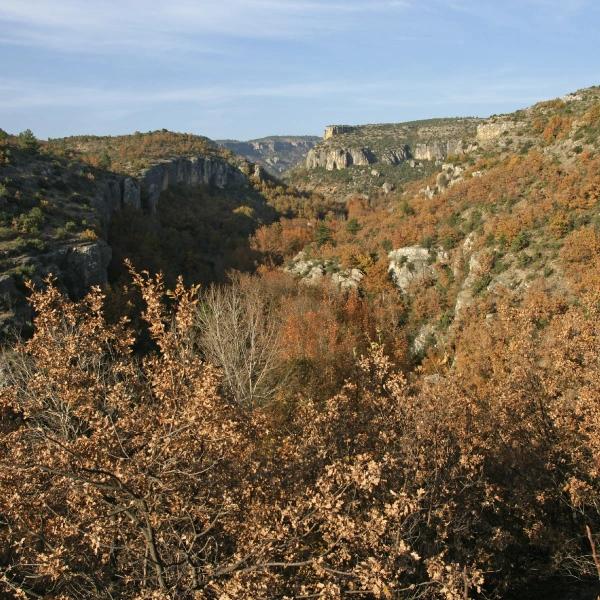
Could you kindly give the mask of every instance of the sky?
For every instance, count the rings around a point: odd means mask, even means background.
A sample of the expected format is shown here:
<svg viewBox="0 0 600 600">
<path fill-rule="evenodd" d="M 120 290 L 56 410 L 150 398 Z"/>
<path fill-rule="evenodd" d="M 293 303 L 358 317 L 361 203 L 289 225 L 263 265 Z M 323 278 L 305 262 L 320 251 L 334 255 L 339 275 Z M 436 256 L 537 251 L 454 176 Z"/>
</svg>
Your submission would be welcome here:
<svg viewBox="0 0 600 600">
<path fill-rule="evenodd" d="M 39 138 L 84 134 L 108 135 L 163 129 L 200 134 L 216 139 L 250 139 L 270 135 L 321 135 L 325 125 L 395 122 L 442 116 L 484 116 L 511 111 L 600 82 L 600 0 L 0 0 L 0 127 L 14 134 L 30 127 Z"/>
</svg>

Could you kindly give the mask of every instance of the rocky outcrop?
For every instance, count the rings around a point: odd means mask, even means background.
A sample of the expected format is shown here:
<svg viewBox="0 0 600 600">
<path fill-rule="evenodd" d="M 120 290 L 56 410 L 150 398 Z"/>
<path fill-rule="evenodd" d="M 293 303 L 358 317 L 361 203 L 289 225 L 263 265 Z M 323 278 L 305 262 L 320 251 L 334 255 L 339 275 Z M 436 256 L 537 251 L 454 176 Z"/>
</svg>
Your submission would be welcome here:
<svg viewBox="0 0 600 600">
<path fill-rule="evenodd" d="M 461 140 L 449 140 L 445 141 L 438 141 L 416 144 L 414 150 L 414 158 L 417 160 L 426 160 L 430 161 L 443 160 L 452 155 L 461 155 L 465 152 L 463 141 Z"/>
<path fill-rule="evenodd" d="M 316 259 L 308 259 L 305 252 L 300 252 L 294 257 L 290 263 L 284 270 L 289 273 L 294 275 L 300 279 L 300 283 L 307 285 L 320 285 L 324 280 L 328 279 L 331 284 L 338 289 L 343 290 L 348 290 L 357 289 L 364 277 L 364 273 L 358 269 L 340 269 L 338 265 L 333 261 L 324 261 Z"/>
<path fill-rule="evenodd" d="M 126 177 L 114 176 L 101 180 L 93 204 L 103 223 L 107 225 L 113 212 L 128 208 L 146 211 L 149 215 L 156 212 L 159 198 L 161 193 L 171 187 L 180 185 L 189 187 L 204 185 L 222 189 L 232 186 L 242 186 L 248 184 L 247 176 L 237 167 L 222 158 L 214 156 L 193 156 L 189 157 L 178 157 L 162 160 L 143 170 L 138 177 Z"/>
<path fill-rule="evenodd" d="M 409 145 L 404 145 L 403 147 L 394 149 L 390 149 L 383 152 L 380 158 L 380 161 L 386 164 L 391 165 L 397 165 L 403 162 L 408 160 L 412 157 Z"/>
<path fill-rule="evenodd" d="M 107 271 L 112 255 L 111 247 L 105 241 L 99 241 L 94 243 L 65 248 L 55 253 L 55 263 L 58 268 L 53 274 L 60 274 L 60 278 L 71 294 L 75 298 L 84 296 L 92 286 L 104 286 L 107 282 Z"/>
<path fill-rule="evenodd" d="M 113 213 L 126 209 L 143 210 L 149 214 L 156 213 L 160 193 L 174 186 L 190 186 L 205 185 L 218 188 L 246 186 L 252 167 L 244 162 L 239 168 L 218 156 L 190 156 L 163 160 L 152 165 L 143 171 L 136 177 L 107 174 L 98 177 L 90 189 L 91 205 L 100 222 L 102 233 L 106 235 Z M 92 286 L 102 286 L 107 283 L 108 269 L 112 254 L 111 248 L 105 241 L 99 240 L 87 243 L 74 240 L 66 243 L 56 243 L 47 252 L 26 254 L 15 258 L 10 266 L 12 273 L 33 273 L 33 282 L 41 286 L 45 277 L 52 274 L 63 289 L 73 298 L 79 298 L 85 295 Z M 15 280 L 10 273 L 0 274 L 0 336 L 10 329 L 20 329 L 31 319 L 31 312 L 22 289 L 15 285 Z M 262 172 L 254 170 L 254 176 L 261 178 Z M 241 171 L 242 166 L 247 167 L 248 175 Z"/>
<path fill-rule="evenodd" d="M 403 293 L 407 293 L 413 283 L 417 283 L 436 276 L 436 272 L 433 265 L 436 261 L 440 264 L 447 264 L 448 260 L 448 254 L 442 250 L 430 249 L 420 246 L 410 246 L 390 251 L 388 257 L 390 262 L 388 270 L 395 284 Z"/>
<path fill-rule="evenodd" d="M 323 144 L 311 149 L 306 158 L 306 165 L 307 169 L 324 168 L 330 171 L 348 168 L 352 166 L 363 166 L 378 163 L 382 163 L 390 165 L 398 165 L 410 160 L 427 161 L 438 161 L 443 160 L 453 155 L 461 155 L 473 149 L 473 145 L 465 145 L 462 140 L 449 140 L 441 142 L 416 143 L 412 149 L 408 144 L 394 148 L 387 148 L 377 153 L 367 147 L 338 147 L 331 144 Z"/>
<path fill-rule="evenodd" d="M 465 168 L 459 165 L 447 164 L 442 164 L 442 170 L 436 177 L 436 184 L 433 186 L 428 185 L 420 190 L 420 193 L 431 199 L 437 194 L 441 193 L 464 180 Z M 481 176 L 481 172 L 472 173 L 472 177 Z"/>
<path fill-rule="evenodd" d="M 130 208 L 138 210 L 142 209 L 141 196 L 141 191 L 139 182 L 131 178 L 126 178 L 123 183 L 122 208 Z"/>
<path fill-rule="evenodd" d="M 501 121 L 499 122 L 489 122 L 478 125 L 477 130 L 477 141 L 484 145 L 496 141 L 501 136 L 515 128 L 515 123 L 505 121 Z"/>
<path fill-rule="evenodd" d="M 43 286 L 46 277 L 52 275 L 60 286 L 73 298 L 80 299 L 94 286 L 104 286 L 107 282 L 107 270 L 112 254 L 110 246 L 104 240 L 91 243 L 61 246 L 45 254 L 23 257 L 19 262 L 19 268 L 36 273 L 32 278 L 33 283 L 39 287 Z M 0 278 L 0 338 L 21 331 L 29 326 L 32 316 L 32 311 L 22 289 L 17 287 L 15 279 L 11 274 L 2 274 Z"/>
<path fill-rule="evenodd" d="M 68 291 L 70 296 L 77 298 L 83 297 L 92 286 L 104 286 L 107 282 L 107 269 L 112 256 L 111 248 L 106 242 L 99 240 L 94 242 L 60 246 L 49 252 L 35 256 L 26 257 L 21 262 L 21 266 L 35 271 L 34 283 L 41 285 L 46 276 L 51 275 Z"/>
<path fill-rule="evenodd" d="M 323 138 L 325 141 L 339 135 L 355 132 L 356 127 L 347 125 L 332 125 L 326 127 Z"/>
<path fill-rule="evenodd" d="M 327 155 L 333 156 L 336 152 L 348 153 L 354 150 L 369 148 L 372 155 L 371 161 L 389 165 L 400 165 L 412 161 L 416 162 L 423 161 L 430 162 L 443 161 L 452 156 L 466 154 L 473 151 L 478 147 L 476 137 L 478 125 L 485 121 L 477 118 L 450 118 L 448 119 L 433 119 L 400 123 L 369 124 L 356 126 L 340 125 L 333 125 L 326 128 L 323 141 L 314 148 L 307 158 L 306 165 L 308 169 L 321 167 L 325 169 L 327 162 Z M 353 166 L 356 162 L 335 160 L 335 163 L 341 165 L 333 168 L 345 168 Z"/>
<path fill-rule="evenodd" d="M 308 154 L 306 161 L 307 168 L 312 169 L 321 167 L 329 171 L 340 169 L 344 169 L 354 165 L 359 166 L 365 166 L 375 163 L 377 160 L 372 151 L 368 148 L 337 148 L 321 147 L 312 149 Z"/>
<path fill-rule="evenodd" d="M 161 193 L 171 187 L 179 185 L 190 186 L 206 185 L 223 189 L 230 186 L 244 185 L 248 180 L 240 170 L 221 158 L 204 156 L 196 156 L 192 157 L 181 157 L 161 161 L 142 171 L 138 181 L 140 204 L 148 213 L 152 214 L 156 212 L 159 198 Z"/>
</svg>

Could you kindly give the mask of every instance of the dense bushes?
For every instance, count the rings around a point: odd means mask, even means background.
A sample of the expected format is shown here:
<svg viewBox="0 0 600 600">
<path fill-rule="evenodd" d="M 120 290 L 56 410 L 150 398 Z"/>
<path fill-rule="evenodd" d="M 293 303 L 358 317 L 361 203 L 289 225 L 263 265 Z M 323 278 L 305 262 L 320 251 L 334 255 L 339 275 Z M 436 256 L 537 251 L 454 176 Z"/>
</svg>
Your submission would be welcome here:
<svg viewBox="0 0 600 600">
<path fill-rule="evenodd" d="M 132 352 L 134 337 L 126 322 L 106 325 L 98 291 L 79 304 L 67 303 L 53 287 L 32 297 L 38 314 L 34 338 L 4 356 L 1 381 L 0 492 L 1 585 L 7 594 L 21 597 L 164 598 L 432 598 L 509 597 L 527 586 L 527 597 L 535 597 L 538 582 L 568 574 L 583 581 L 597 578 L 586 527 L 597 545 L 600 528 L 600 404 L 598 298 L 594 293 L 572 308 L 539 290 L 532 291 L 521 309 L 501 302 L 494 318 L 483 323 L 476 315 L 458 337 L 455 367 L 440 362 L 436 377 L 399 374 L 380 344 L 372 344 L 347 372 L 354 375 L 329 399 L 294 388 L 294 409 L 281 413 L 285 392 L 251 410 L 233 401 L 217 370 L 201 361 L 196 334 L 197 294 L 178 285 L 166 309 L 162 282 L 134 275 L 146 306 L 144 317 L 157 349 L 139 360 Z"/>
</svg>

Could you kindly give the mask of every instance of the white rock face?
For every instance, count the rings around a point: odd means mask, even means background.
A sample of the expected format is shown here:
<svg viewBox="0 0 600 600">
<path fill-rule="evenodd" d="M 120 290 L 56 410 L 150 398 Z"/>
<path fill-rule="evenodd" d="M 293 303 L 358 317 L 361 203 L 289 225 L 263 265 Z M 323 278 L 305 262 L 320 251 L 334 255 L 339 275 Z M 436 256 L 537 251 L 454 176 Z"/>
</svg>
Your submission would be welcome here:
<svg viewBox="0 0 600 600">
<path fill-rule="evenodd" d="M 453 155 L 462 155 L 471 151 L 476 148 L 477 144 L 469 144 L 460 139 L 455 139 L 417 143 L 412 147 L 407 144 L 402 144 L 374 152 L 369 147 L 353 148 L 341 144 L 345 141 L 342 135 L 339 140 L 340 146 L 334 146 L 335 140 L 326 144 L 320 144 L 309 151 L 306 158 L 306 165 L 307 169 L 324 168 L 328 170 L 344 169 L 356 165 L 360 166 L 380 163 L 397 166 L 411 160 L 411 166 L 416 166 L 417 161 L 442 161 Z M 337 134 L 333 134 L 325 137 L 327 141 Z"/>
<path fill-rule="evenodd" d="M 456 318 L 460 316 L 461 311 L 473 303 L 473 286 L 477 280 L 481 275 L 481 266 L 479 260 L 479 253 L 476 252 L 472 254 L 469 260 L 469 272 L 467 276 L 464 280 L 461 288 L 457 296 L 455 307 L 454 309 Z M 463 247 L 467 247 L 468 237 L 463 246 Z"/>
<path fill-rule="evenodd" d="M 351 166 L 366 166 L 372 164 L 377 160 L 369 148 L 338 148 L 318 147 L 310 150 L 306 159 L 306 165 L 308 169 L 312 169 L 322 167 L 329 171 L 345 169 Z"/>
<path fill-rule="evenodd" d="M 324 133 L 323 139 L 326 140 L 330 139 L 333 137 L 346 133 L 350 133 L 356 129 L 354 126 L 344 125 L 332 125 L 326 127 Z"/>
<path fill-rule="evenodd" d="M 389 271 L 395 284 L 403 293 L 407 293 L 411 284 L 416 281 L 423 281 L 428 278 L 435 276 L 435 271 L 431 263 L 437 258 L 437 253 L 426 248 L 418 246 L 410 246 L 391 251 L 388 256 L 390 262 L 389 267 Z"/>
<path fill-rule="evenodd" d="M 300 252 L 292 260 L 291 264 L 287 266 L 284 270 L 300 278 L 300 282 L 306 285 L 319 285 L 325 277 L 329 278 L 331 283 L 339 289 L 346 290 L 357 289 L 365 275 L 359 269 L 341 270 L 336 270 L 336 265 L 332 262 L 323 262 L 317 259 L 307 259 L 305 252 Z"/>
<path fill-rule="evenodd" d="M 417 160 L 426 160 L 430 161 L 443 160 L 452 155 L 461 155 L 465 152 L 462 140 L 449 140 L 444 142 L 434 141 L 436 142 L 423 143 L 419 143 L 415 145 L 413 153 L 413 158 Z"/>
<path fill-rule="evenodd" d="M 341 271 L 333 274 L 331 278 L 333 284 L 343 290 L 357 289 L 364 276 L 364 274 L 358 269 L 354 268 L 346 271 Z"/>
<path fill-rule="evenodd" d="M 381 156 L 381 162 L 391 165 L 398 165 L 406 161 L 411 157 L 411 153 L 410 149 L 408 145 L 405 145 L 399 148 L 386 150 Z"/>
<path fill-rule="evenodd" d="M 411 349 L 414 354 L 419 354 L 425 351 L 430 344 L 430 340 L 435 334 L 435 327 L 431 324 L 424 324 L 420 329 L 412 344 Z"/>
<path fill-rule="evenodd" d="M 511 130 L 516 126 L 513 123 L 505 121 L 498 122 L 486 123 L 478 125 L 477 130 L 477 141 L 483 144 L 495 141 L 498 137 Z"/>
<path fill-rule="evenodd" d="M 442 171 L 436 176 L 436 184 L 434 187 L 428 186 L 420 190 L 420 193 L 431 199 L 437 194 L 442 192 L 451 187 L 464 180 L 463 174 L 464 172 L 464 168 L 458 165 L 446 164 L 442 164 Z"/>
</svg>

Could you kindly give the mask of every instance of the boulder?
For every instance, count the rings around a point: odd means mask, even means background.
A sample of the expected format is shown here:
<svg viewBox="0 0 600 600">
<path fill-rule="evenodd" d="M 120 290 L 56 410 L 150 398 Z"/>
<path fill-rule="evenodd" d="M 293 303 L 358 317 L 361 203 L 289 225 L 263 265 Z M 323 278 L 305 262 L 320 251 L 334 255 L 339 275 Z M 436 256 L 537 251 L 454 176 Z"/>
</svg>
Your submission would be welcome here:
<svg viewBox="0 0 600 600">
<path fill-rule="evenodd" d="M 83 297 L 92 286 L 101 286 L 107 284 L 107 269 L 112 256 L 111 246 L 102 241 L 92 243 L 68 248 L 61 260 L 56 262 L 61 271 L 61 279 L 71 295 L 76 298 Z"/>
<path fill-rule="evenodd" d="M 390 261 L 388 269 L 396 286 L 404 293 L 408 292 L 409 288 L 414 281 L 419 281 L 435 276 L 435 270 L 431 264 L 437 257 L 437 252 L 420 246 L 410 246 L 391 251 L 388 256 Z"/>
</svg>

